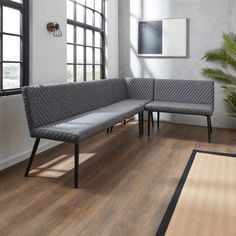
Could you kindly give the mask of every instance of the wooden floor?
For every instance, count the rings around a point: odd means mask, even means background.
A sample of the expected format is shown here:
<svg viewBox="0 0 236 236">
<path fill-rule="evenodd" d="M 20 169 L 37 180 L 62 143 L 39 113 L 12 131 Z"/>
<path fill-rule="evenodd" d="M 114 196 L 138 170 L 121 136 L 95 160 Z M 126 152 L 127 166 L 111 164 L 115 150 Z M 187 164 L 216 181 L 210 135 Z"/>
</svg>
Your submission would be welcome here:
<svg viewBox="0 0 236 236">
<path fill-rule="evenodd" d="M 81 150 L 83 162 L 80 166 L 80 189 L 73 189 L 73 145 L 64 144 L 37 156 L 33 165 L 33 171 L 30 178 L 23 178 L 26 165 L 26 161 L 0 172 L 0 235 L 45 235 L 114 236 L 154 236 L 176 186 L 193 149 L 209 150 L 210 151 L 236 153 L 236 131 L 213 129 L 212 144 L 207 144 L 207 132 L 205 127 L 200 127 L 161 123 L 159 132 L 156 128 L 151 132 L 151 138 L 146 137 L 146 127 L 144 138 L 138 138 L 138 127 L 136 122 L 132 121 L 127 124 L 114 127 L 114 132 L 108 135 L 104 132 L 81 143 Z"/>
</svg>

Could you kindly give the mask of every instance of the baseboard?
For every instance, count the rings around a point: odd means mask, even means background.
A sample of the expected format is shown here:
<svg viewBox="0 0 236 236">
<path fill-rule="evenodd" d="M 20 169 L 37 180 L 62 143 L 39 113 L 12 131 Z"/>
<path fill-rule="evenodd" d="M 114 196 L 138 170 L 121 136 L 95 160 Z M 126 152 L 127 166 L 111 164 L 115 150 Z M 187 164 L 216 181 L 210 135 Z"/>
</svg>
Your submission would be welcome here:
<svg viewBox="0 0 236 236">
<path fill-rule="evenodd" d="M 24 160 L 30 157 L 31 151 L 32 150 L 25 152 L 18 155 L 12 157 L 8 159 L 1 162 L 0 163 L 0 170 L 6 169 L 7 168 Z M 60 143 L 53 141 L 50 142 L 45 144 L 40 145 L 37 152 L 38 153 L 45 151 L 48 149 L 52 148 L 60 144 Z"/>
</svg>

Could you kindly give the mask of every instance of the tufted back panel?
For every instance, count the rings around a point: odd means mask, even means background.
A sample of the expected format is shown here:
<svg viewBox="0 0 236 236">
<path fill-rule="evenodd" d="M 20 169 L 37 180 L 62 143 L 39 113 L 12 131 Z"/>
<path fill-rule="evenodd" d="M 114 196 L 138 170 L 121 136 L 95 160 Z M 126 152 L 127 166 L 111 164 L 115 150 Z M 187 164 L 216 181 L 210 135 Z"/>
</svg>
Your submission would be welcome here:
<svg viewBox="0 0 236 236">
<path fill-rule="evenodd" d="M 158 101 L 173 102 L 185 103 L 206 104 L 214 104 L 214 83 L 213 81 L 191 80 L 170 80 L 156 79 L 155 82 L 155 91 L 154 100 Z"/>
<path fill-rule="evenodd" d="M 154 83 L 155 79 L 136 78 L 126 78 L 128 93 L 129 98 L 136 99 L 140 99 L 153 100 L 154 94 Z"/>
<path fill-rule="evenodd" d="M 107 80 L 102 80 L 100 81 L 95 81 L 76 83 L 65 84 L 51 85 L 33 86 L 25 87 L 22 89 L 25 107 L 29 128 L 30 130 L 35 128 L 69 118 L 73 116 L 78 115 L 91 110 L 113 103 L 115 99 L 112 92 L 112 84 Z"/>
<path fill-rule="evenodd" d="M 116 102 L 127 99 L 128 98 L 128 94 L 126 82 L 124 78 L 115 78 L 113 79 L 109 79 L 110 83 L 111 81 L 112 86 L 112 90 L 115 101 Z"/>
</svg>

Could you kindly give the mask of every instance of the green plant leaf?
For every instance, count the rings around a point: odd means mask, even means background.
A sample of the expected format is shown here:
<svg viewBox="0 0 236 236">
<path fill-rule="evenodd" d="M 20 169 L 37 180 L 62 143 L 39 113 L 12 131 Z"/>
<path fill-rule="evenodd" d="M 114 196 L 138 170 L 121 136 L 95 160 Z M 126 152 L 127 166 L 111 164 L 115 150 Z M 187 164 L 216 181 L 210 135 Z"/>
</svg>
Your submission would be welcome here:
<svg viewBox="0 0 236 236">
<path fill-rule="evenodd" d="M 231 32 L 229 33 L 223 33 L 223 38 L 225 47 L 228 51 L 234 55 L 236 55 L 236 34 L 235 34 Z"/>
<path fill-rule="evenodd" d="M 207 60 L 206 61 L 219 63 L 225 68 L 229 65 L 234 69 L 236 70 L 236 61 L 225 49 L 221 48 L 222 49 L 217 49 L 206 52 L 203 58 L 203 59 Z"/>
<path fill-rule="evenodd" d="M 235 85 L 236 87 L 236 77 L 235 77 L 232 75 L 223 71 L 224 70 L 209 68 L 204 68 L 202 71 L 202 75 L 207 78 L 210 79 L 211 79 L 222 84 L 231 85 Z"/>
<path fill-rule="evenodd" d="M 231 32 L 227 33 L 223 33 L 223 39 L 224 47 L 216 49 L 206 52 L 203 57 L 206 61 L 215 63 L 219 68 L 204 68 L 202 71 L 202 75 L 207 78 L 215 81 L 221 84 L 224 89 L 226 96 L 224 100 L 225 104 L 225 109 L 231 116 L 236 117 L 236 77 L 232 74 L 234 70 L 236 73 L 236 34 Z M 233 71 L 228 71 L 228 65 Z"/>
<path fill-rule="evenodd" d="M 225 106 L 226 110 L 231 116 L 236 117 L 236 103 L 232 102 L 232 100 L 228 98 L 226 98 L 225 100 L 224 98 Z"/>
</svg>

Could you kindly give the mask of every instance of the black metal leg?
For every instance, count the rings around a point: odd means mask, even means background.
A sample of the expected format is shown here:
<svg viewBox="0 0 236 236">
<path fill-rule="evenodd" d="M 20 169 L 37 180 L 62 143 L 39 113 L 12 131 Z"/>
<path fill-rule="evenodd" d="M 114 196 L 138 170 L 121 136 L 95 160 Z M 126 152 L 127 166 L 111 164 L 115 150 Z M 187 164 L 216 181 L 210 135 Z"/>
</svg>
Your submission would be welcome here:
<svg viewBox="0 0 236 236">
<path fill-rule="evenodd" d="M 151 112 L 151 116 L 152 126 L 154 129 L 154 121 L 153 116 L 153 112 Z"/>
<path fill-rule="evenodd" d="M 211 117 L 209 117 L 210 121 L 210 126 L 211 134 L 213 132 L 212 128 L 212 124 Z"/>
<path fill-rule="evenodd" d="M 107 131 L 107 135 L 108 134 L 110 130 L 108 127 L 106 133 Z"/>
<path fill-rule="evenodd" d="M 142 130 L 141 125 L 141 113 L 138 113 L 138 117 L 139 129 L 139 137 L 143 136 L 142 135 L 142 133 L 141 128 Z"/>
<path fill-rule="evenodd" d="M 148 111 L 148 136 L 150 136 L 150 125 L 151 113 L 152 112 Z"/>
<path fill-rule="evenodd" d="M 157 112 L 157 127 L 159 130 L 159 126 L 160 116 L 160 112 Z"/>
<path fill-rule="evenodd" d="M 78 188 L 79 176 L 79 144 L 77 143 L 75 143 L 74 152 L 74 184 L 75 188 Z"/>
<path fill-rule="evenodd" d="M 141 114 L 141 131 L 143 137 L 144 131 L 144 111 L 142 111 Z"/>
<path fill-rule="evenodd" d="M 113 129 L 113 125 L 110 129 L 110 133 L 111 133 Z"/>
<path fill-rule="evenodd" d="M 211 143 L 211 127 L 209 126 L 211 126 L 210 122 L 211 124 L 210 117 L 211 116 L 207 116 L 207 120 L 208 134 L 208 142 Z"/>
<path fill-rule="evenodd" d="M 126 120 L 124 120 L 123 122 L 124 126 L 126 124 Z"/>
<path fill-rule="evenodd" d="M 31 166 L 37 150 L 40 140 L 40 138 L 36 138 L 33 148 L 29 161 L 27 167 L 25 174 L 25 177 L 27 177 L 29 173 Z"/>
</svg>

